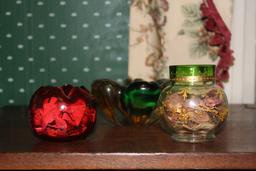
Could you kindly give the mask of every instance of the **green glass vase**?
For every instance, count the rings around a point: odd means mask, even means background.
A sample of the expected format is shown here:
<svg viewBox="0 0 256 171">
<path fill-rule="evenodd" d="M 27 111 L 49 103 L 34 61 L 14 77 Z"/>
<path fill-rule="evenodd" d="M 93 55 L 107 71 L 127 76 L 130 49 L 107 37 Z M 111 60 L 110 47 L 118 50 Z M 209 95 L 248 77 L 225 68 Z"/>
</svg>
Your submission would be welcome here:
<svg viewBox="0 0 256 171">
<path fill-rule="evenodd" d="M 168 132 L 175 141 L 182 142 L 200 142 L 211 141 L 215 139 L 216 131 L 220 129 L 224 123 L 228 115 L 228 102 L 225 93 L 222 88 L 216 85 L 215 80 L 215 65 L 177 65 L 169 67 L 170 77 L 172 84 L 164 88 L 160 95 L 157 108 L 155 112 L 160 118 L 162 127 Z"/>
</svg>

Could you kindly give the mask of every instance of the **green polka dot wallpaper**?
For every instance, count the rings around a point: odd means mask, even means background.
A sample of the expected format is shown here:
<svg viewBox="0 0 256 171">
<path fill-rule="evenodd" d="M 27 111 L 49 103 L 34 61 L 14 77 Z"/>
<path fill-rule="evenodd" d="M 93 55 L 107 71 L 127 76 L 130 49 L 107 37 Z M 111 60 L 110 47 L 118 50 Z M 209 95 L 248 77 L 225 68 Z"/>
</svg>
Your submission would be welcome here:
<svg viewBox="0 0 256 171">
<path fill-rule="evenodd" d="M 103 78 L 110 78 L 120 82 L 127 78 L 128 59 L 128 35 L 129 7 L 130 1 L 124 0 L 0 0 L 0 106 L 11 105 L 27 105 L 33 92 L 42 85 L 54 85 L 59 86 L 68 83 L 78 86 L 83 85 L 89 89 L 93 80 Z"/>
</svg>

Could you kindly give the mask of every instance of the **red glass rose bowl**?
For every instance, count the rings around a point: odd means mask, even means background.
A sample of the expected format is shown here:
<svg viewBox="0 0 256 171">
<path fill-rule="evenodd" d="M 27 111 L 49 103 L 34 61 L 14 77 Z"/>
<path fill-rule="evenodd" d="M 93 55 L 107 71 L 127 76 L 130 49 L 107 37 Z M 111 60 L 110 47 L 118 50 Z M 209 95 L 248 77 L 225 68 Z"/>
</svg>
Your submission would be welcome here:
<svg viewBox="0 0 256 171">
<path fill-rule="evenodd" d="M 93 96 L 90 93 L 85 87 L 74 87 L 71 85 L 65 85 L 61 87 L 47 86 L 40 87 L 33 95 L 30 101 L 29 109 L 31 116 L 31 125 L 34 132 L 37 135 L 44 138 L 48 138 L 56 140 L 70 140 L 86 135 L 90 133 L 95 123 L 96 119 L 96 109 Z"/>
</svg>

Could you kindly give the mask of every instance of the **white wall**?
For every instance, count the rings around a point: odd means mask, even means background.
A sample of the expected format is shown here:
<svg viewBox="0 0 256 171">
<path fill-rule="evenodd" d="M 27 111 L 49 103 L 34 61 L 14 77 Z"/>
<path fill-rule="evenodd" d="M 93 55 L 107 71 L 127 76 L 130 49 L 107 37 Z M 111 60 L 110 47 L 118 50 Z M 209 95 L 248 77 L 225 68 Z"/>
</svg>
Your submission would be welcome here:
<svg viewBox="0 0 256 171">
<path fill-rule="evenodd" d="M 229 83 L 225 84 L 225 90 L 227 94 L 230 103 L 236 103 L 251 104 L 255 103 L 255 67 L 256 63 L 255 61 L 256 55 L 255 51 L 256 47 L 256 4 L 256 0 L 234 0 L 233 16 L 232 21 L 232 40 L 231 45 L 234 51 L 235 63 L 230 69 L 230 78 Z"/>
</svg>

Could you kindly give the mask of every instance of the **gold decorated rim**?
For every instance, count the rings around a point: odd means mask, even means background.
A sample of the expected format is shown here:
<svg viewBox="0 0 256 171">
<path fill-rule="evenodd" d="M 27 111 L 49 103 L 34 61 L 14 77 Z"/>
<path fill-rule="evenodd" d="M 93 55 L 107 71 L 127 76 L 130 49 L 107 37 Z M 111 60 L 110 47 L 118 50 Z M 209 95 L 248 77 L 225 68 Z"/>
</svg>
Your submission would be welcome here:
<svg viewBox="0 0 256 171">
<path fill-rule="evenodd" d="M 180 77 L 170 78 L 170 80 L 178 82 L 193 82 L 208 81 L 215 81 L 215 77 L 211 76 L 183 76 L 185 77 Z"/>
<path fill-rule="evenodd" d="M 215 79 L 215 65 L 178 65 L 176 66 L 171 66 L 169 67 L 170 79 L 177 82 L 197 82 L 214 81 Z"/>
</svg>

